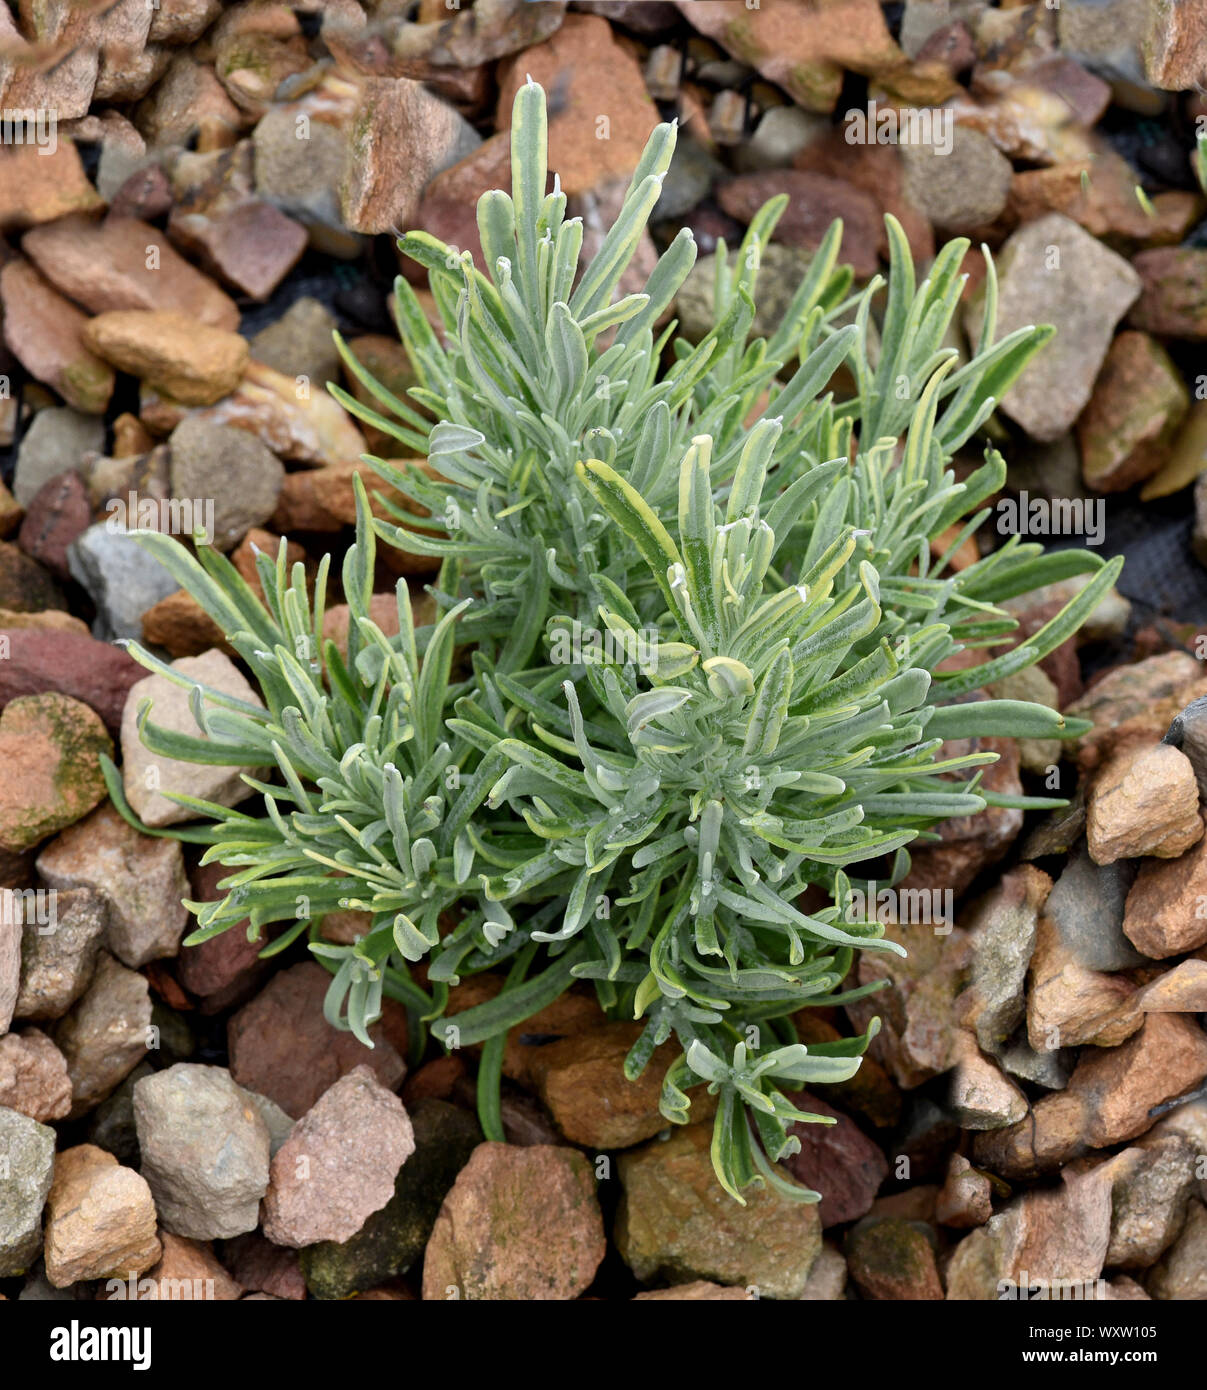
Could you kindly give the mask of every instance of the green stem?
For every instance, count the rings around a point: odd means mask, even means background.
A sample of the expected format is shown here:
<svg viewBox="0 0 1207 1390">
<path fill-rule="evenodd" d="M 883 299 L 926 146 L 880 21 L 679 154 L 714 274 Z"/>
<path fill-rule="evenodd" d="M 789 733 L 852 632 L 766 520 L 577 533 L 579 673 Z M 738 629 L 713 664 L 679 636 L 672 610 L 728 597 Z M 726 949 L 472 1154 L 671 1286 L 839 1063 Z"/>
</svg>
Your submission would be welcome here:
<svg viewBox="0 0 1207 1390">
<path fill-rule="evenodd" d="M 505 1138 L 501 1115 L 501 1085 L 503 1060 L 508 1033 L 505 1029 L 484 1042 L 477 1078 L 477 1110 L 483 1133 L 487 1141 L 504 1142 Z M 509 973 L 503 993 L 517 987 L 522 983 L 537 949 L 537 943 L 531 942 L 519 954 Z"/>
</svg>

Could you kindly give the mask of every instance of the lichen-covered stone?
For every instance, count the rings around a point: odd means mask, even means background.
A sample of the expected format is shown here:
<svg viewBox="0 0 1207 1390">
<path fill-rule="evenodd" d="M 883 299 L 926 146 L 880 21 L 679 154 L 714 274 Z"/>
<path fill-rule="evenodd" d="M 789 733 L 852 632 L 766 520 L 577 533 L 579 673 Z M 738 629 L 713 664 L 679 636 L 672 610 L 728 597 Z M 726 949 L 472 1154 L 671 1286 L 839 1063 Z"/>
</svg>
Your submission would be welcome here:
<svg viewBox="0 0 1207 1390">
<path fill-rule="evenodd" d="M 847 1238 L 846 1253 L 850 1274 L 864 1297 L 873 1300 L 909 1301 L 938 1301 L 944 1297 L 936 1265 L 933 1235 L 929 1236 L 922 1224 L 899 1218 L 877 1219 L 870 1217 L 856 1225 Z"/>
<path fill-rule="evenodd" d="M 738 1204 L 718 1183 L 710 1157 L 712 1124 L 697 1124 L 675 1131 L 667 1141 L 656 1140 L 617 1159 L 623 1191 L 614 1236 L 619 1253 L 641 1282 L 663 1279 L 678 1283 L 699 1279 L 758 1288 L 761 1297 L 799 1299 L 821 1245 L 821 1226 L 816 1206 L 792 1202 L 769 1189 L 747 1191 L 745 1207 Z"/>
<path fill-rule="evenodd" d="M 593 1177 L 587 1158 L 575 1150 L 545 1145 L 520 1148 L 492 1142 L 479 1145 L 444 1200 L 426 1249 L 423 1279 L 423 1299 L 514 1300 L 572 1300 L 588 1289 L 607 1247 Z"/>
<path fill-rule="evenodd" d="M 99 717 L 84 703 L 54 692 L 13 699 L 0 713 L 0 764 L 6 771 L 0 782 L 0 848 L 18 851 L 28 850 L 57 831 L 77 821 L 105 797 L 105 785 L 100 766 L 100 755 L 113 756 L 113 745 Z"/>
<path fill-rule="evenodd" d="M 38 1255 L 42 1242 L 42 1213 L 52 1182 L 55 1151 L 55 1131 L 14 1110 L 0 1107 L 0 1153 L 7 1158 L 7 1175 L 0 1185 L 0 1278 L 22 1274 Z"/>
</svg>

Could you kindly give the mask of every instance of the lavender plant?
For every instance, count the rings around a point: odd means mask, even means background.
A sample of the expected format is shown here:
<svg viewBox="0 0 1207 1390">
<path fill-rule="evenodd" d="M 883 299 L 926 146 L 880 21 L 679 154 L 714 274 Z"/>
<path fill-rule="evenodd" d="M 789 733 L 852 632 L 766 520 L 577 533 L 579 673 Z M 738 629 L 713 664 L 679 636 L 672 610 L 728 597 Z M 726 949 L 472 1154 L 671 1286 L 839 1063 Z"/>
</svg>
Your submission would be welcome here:
<svg viewBox="0 0 1207 1390">
<path fill-rule="evenodd" d="M 399 329 L 421 383 L 404 402 L 375 381 L 340 344 L 349 372 L 373 394 L 374 408 L 331 386 L 348 410 L 427 462 L 369 460 L 382 479 L 426 511 L 375 520 L 358 480 L 356 541 L 343 560 L 342 589 L 352 614 L 346 655 L 321 635 L 329 563 L 308 593 L 302 566 L 259 556 L 263 604 L 224 557 L 149 533 L 141 539 L 219 623 L 264 693 L 262 709 L 203 688 L 137 647 L 142 664 L 189 688 L 200 737 L 169 733 L 141 711 L 142 739 L 162 756 L 238 766 L 264 803 L 259 815 L 178 798 L 211 823 L 179 831 L 227 869 L 221 902 L 194 904 L 197 943 L 247 917 L 253 937 L 283 922 L 266 955 L 305 935 L 332 974 L 326 1017 L 365 1041 L 385 994 L 406 1003 L 417 1056 L 428 1028 L 440 1040 L 450 987 L 482 970 L 506 975 L 498 995 L 456 1015 L 460 1046 L 482 1043 L 478 1101 L 486 1135 L 501 1139 L 498 1090 L 505 1034 L 578 981 L 590 981 L 606 1013 L 645 1024 L 625 1064 L 633 1078 L 673 1039 L 660 1109 L 672 1124 L 690 1120 L 693 1087 L 717 1093 L 713 1166 L 729 1193 L 766 1182 L 796 1200 L 818 1200 L 777 1165 L 800 1146 L 790 1126 L 811 1119 L 790 1098 L 804 1086 L 850 1078 L 873 1034 L 806 1048 L 789 1017 L 800 1008 L 851 1001 L 867 989 L 844 989 L 856 950 L 901 951 L 878 923 L 851 913 L 852 869 L 889 856 L 894 884 L 940 822 L 994 805 L 1051 806 L 1061 802 L 994 795 L 979 780 L 993 753 L 945 756 L 944 741 L 981 736 L 1072 737 L 1086 727 L 1038 704 L 966 697 L 1043 657 L 1074 632 L 1112 584 L 1120 566 L 1079 550 L 1049 554 L 1016 538 L 960 571 L 949 562 L 1006 476 L 996 450 L 961 482 L 949 466 L 1050 332 L 1028 327 L 995 342 L 996 283 L 990 265 L 981 334 L 967 363 L 945 344 L 962 287 L 963 242 L 948 243 L 919 285 L 900 228 L 889 219 L 891 265 L 876 357 L 868 341 L 880 280 L 853 296 L 833 227 L 771 338 L 751 336 L 761 253 L 785 200 L 760 212 L 733 261 L 722 244 L 715 259 L 716 326 L 694 345 L 661 323 L 696 258 L 690 233 L 677 236 L 639 293 L 618 294 L 674 149 L 673 125 L 654 131 L 615 224 L 584 268 L 581 225 L 547 181 L 544 93 L 531 83 L 517 93 L 512 128 L 512 194 L 488 192 L 477 207 L 485 268 L 420 232 L 400 246 L 426 267 L 445 330 L 438 336 L 401 278 L 395 299 Z M 400 636 L 387 637 L 369 614 L 376 545 L 382 542 L 441 557 L 437 623 L 416 627 L 405 580 L 396 585 Z M 1080 572 L 1093 576 L 1057 618 L 1005 653 L 955 671 L 947 657 L 1004 645 L 1017 625 L 1001 601 Z M 323 942 L 318 923 L 337 907 L 370 912 L 370 930 L 351 947 Z M 843 366 L 856 386 L 844 401 L 830 387 Z M 109 790 L 128 816 L 115 769 Z"/>
</svg>

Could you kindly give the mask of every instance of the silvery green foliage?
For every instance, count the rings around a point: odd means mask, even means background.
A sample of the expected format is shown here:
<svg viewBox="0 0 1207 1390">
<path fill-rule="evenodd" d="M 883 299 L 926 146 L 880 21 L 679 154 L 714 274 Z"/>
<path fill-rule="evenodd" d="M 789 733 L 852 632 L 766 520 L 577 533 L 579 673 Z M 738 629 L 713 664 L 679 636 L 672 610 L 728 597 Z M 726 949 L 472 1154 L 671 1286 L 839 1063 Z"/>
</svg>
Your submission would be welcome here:
<svg viewBox="0 0 1207 1390">
<path fill-rule="evenodd" d="M 395 308 L 399 329 L 423 385 L 411 394 L 440 422 L 432 430 L 412 406 L 383 391 L 340 344 L 346 364 L 389 414 L 374 413 L 337 387 L 333 393 L 351 412 L 427 456 L 440 479 L 390 462 L 376 465 L 391 485 L 433 514 L 423 534 L 407 526 L 407 548 L 456 560 L 479 598 L 460 635 L 483 642 L 505 669 L 521 669 L 536 648 L 548 611 L 567 612 L 592 624 L 602 595 L 597 574 L 623 586 L 646 581 L 574 475 L 578 460 L 596 456 L 623 472 L 656 510 L 674 505 L 677 463 L 694 433 L 714 436 L 721 477 L 742 448 L 742 424 L 784 361 L 799 351 L 805 362 L 785 389 L 784 406 L 798 405 L 796 437 L 829 458 L 829 411 L 816 397 L 855 339 L 856 329 L 823 339 L 822 324 L 838 310 L 851 274 L 835 271 L 840 229 L 827 238 L 774 340 L 747 343 L 761 248 L 788 201 L 780 197 L 758 216 L 740 250 L 740 272 L 718 275 L 718 324 L 698 345 L 672 340 L 672 328 L 658 325 L 695 261 L 696 245 L 686 229 L 675 238 L 641 292 L 615 298 L 661 190 L 676 140 L 673 125 L 657 127 L 634 174 L 621 213 L 589 265 L 581 269 L 582 224 L 566 217 L 566 196 L 557 189 L 547 195 L 545 93 L 529 83 L 516 96 L 512 127 L 512 195 L 493 190 L 478 203 L 478 223 L 488 274 L 425 232 L 405 236 L 399 247 L 425 267 L 446 331 L 441 343 L 405 279 L 397 282 Z"/>
<path fill-rule="evenodd" d="M 902 950 L 850 909 L 853 868 L 906 875 L 911 844 L 988 804 L 1051 805 L 992 796 L 978 781 L 991 753 L 944 756 L 944 740 L 991 736 L 1070 737 L 1081 727 L 1040 706 L 968 696 L 1054 650 L 1093 609 L 1119 570 L 1082 551 L 1046 555 L 1016 538 L 959 572 L 948 563 L 1005 477 L 996 452 L 960 483 L 949 465 L 1048 334 L 1031 328 L 994 343 L 995 283 L 990 270 L 981 338 L 969 363 L 943 344 L 961 292 L 964 242 L 945 246 L 920 286 L 896 224 L 877 357 L 868 346 L 875 282 L 851 301 L 833 229 L 772 340 L 750 339 L 760 250 L 782 206 L 771 205 L 756 218 L 734 264 L 717 256 L 717 327 L 696 346 L 657 326 L 694 259 L 690 237 L 677 237 L 640 294 L 616 297 L 673 150 L 674 128 L 654 132 L 615 227 L 580 272 L 581 228 L 546 184 L 544 95 L 532 84 L 518 93 L 512 130 L 514 194 L 488 193 L 478 207 L 487 273 L 422 233 L 401 244 L 426 266 L 447 331 L 442 343 L 401 281 L 399 327 L 423 384 L 411 393 L 436 426 L 348 361 L 388 416 L 332 388 L 350 410 L 428 456 L 429 471 L 374 460 L 380 475 L 432 515 L 373 523 L 363 489 L 342 583 L 352 613 L 347 658 L 321 636 L 326 568 L 309 600 L 301 569 L 259 558 L 266 608 L 223 558 L 150 535 L 145 541 L 218 621 L 264 690 L 265 710 L 193 689 L 203 740 L 166 733 L 144 717 L 143 739 L 164 755 L 247 766 L 265 815 L 193 804 L 216 824 L 183 832 L 229 869 L 223 902 L 197 905 L 197 941 L 249 916 L 253 930 L 288 922 L 273 951 L 305 932 L 333 974 L 327 1017 L 365 1039 L 385 993 L 406 1002 L 417 1052 L 425 1024 L 443 1042 L 448 988 L 484 969 L 506 975 L 494 999 L 456 1015 L 456 1044 L 482 1044 L 479 1102 L 487 1135 L 501 1137 L 497 1086 L 506 1031 L 585 979 L 611 1016 L 645 1022 L 625 1068 L 636 1077 L 664 1042 L 678 1047 L 661 1095 L 667 1120 L 688 1121 L 693 1087 L 718 1092 L 714 1166 L 730 1193 L 764 1181 L 797 1199 L 816 1200 L 775 1164 L 796 1149 L 794 1090 L 852 1076 L 871 1036 L 804 1048 L 789 1015 L 867 992 L 842 990 L 856 950 Z M 401 636 L 387 639 L 368 615 L 377 539 L 442 556 L 439 623 L 415 629 L 405 582 L 397 587 Z M 961 650 L 1002 647 L 1016 626 L 1000 601 L 1083 571 L 1094 576 L 1068 608 L 1025 642 L 970 669 L 939 669 Z M 339 906 L 371 912 L 371 930 L 353 947 L 323 943 L 317 922 Z M 828 386 L 840 366 L 855 383 L 851 399 L 836 402 Z M 476 648 L 455 665 L 454 642 Z"/>
</svg>

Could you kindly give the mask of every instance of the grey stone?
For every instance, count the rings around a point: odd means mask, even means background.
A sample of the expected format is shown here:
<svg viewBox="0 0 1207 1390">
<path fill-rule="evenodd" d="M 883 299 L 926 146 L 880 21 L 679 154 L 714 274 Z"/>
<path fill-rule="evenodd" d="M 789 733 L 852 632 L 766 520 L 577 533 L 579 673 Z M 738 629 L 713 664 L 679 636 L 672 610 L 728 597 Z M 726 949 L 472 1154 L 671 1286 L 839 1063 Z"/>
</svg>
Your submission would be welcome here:
<svg viewBox="0 0 1207 1390">
<path fill-rule="evenodd" d="M 1003 398 L 1000 409 L 1035 439 L 1048 442 L 1067 432 L 1088 402 L 1117 325 L 1140 294 L 1141 279 L 1129 263 L 1067 217 L 1053 212 L 1023 226 L 1008 239 L 998 256 L 999 295 L 997 329 L 999 340 L 1020 327 L 1050 323 L 1057 334 L 1028 366 Z M 979 332 L 982 303 L 979 294 L 967 308 L 966 323 L 972 338 Z"/>
<path fill-rule="evenodd" d="M 1175 1301 L 1207 1301 L 1207 1207 L 1196 1198 L 1190 1203 L 1185 1223 L 1179 1236 L 1146 1280 L 1146 1289 L 1152 1299 Z"/>
<path fill-rule="evenodd" d="M 987 1051 L 994 1052 L 1015 1032 L 1025 1015 L 1024 990 L 1026 975 L 1035 942 L 1038 917 L 1046 877 L 1034 870 L 1020 869 L 1010 875 L 978 904 L 968 924 L 972 939 L 973 961 L 969 990 L 976 1004 L 975 1029 L 979 1045 Z"/>
<path fill-rule="evenodd" d="M 771 108 L 765 112 L 751 137 L 734 149 L 734 165 L 740 172 L 751 172 L 763 169 L 790 166 L 797 153 L 829 132 L 831 128 L 829 118 L 805 111 L 794 105 L 784 105 Z"/>
<path fill-rule="evenodd" d="M 1163 741 L 1179 748 L 1188 759 L 1193 767 L 1201 798 L 1207 797 L 1207 696 L 1192 700 L 1173 721 Z M 1196 498 L 1199 491 L 1196 485 Z"/>
<path fill-rule="evenodd" d="M 1026 1039 L 1024 1028 L 1019 1037 L 996 1051 L 996 1057 L 1006 1072 L 1049 1090 L 1064 1090 L 1072 1073 L 1076 1055 L 1072 1048 L 1048 1052 L 1036 1052 Z"/>
<path fill-rule="evenodd" d="M 39 1266 L 27 1279 L 25 1284 L 18 1296 L 18 1301 L 48 1301 L 71 1302 L 81 1301 L 89 1291 L 89 1286 L 83 1284 L 61 1288 L 56 1288 L 50 1284 L 39 1260 Z"/>
<path fill-rule="evenodd" d="M 72 1119 L 82 1115 L 106 1097 L 140 1061 L 146 1060 L 152 1013 L 148 982 L 144 976 L 123 966 L 107 953 L 102 952 L 88 989 L 56 1027 L 52 1037 L 66 1059 L 73 1089 Z"/>
<path fill-rule="evenodd" d="M 274 1157 L 289 1137 L 296 1121 L 270 1098 L 244 1088 L 244 1094 L 259 1113 L 268 1130 L 270 1143 L 270 1158 Z"/>
<path fill-rule="evenodd" d="M 397 1174 L 393 1198 L 380 1210 L 369 1217 L 358 1233 L 343 1243 L 328 1241 L 309 1246 L 301 1251 L 302 1268 L 309 1291 L 319 1299 L 342 1299 L 407 1271 L 421 1257 L 446 1194 L 482 1137 L 476 1120 L 466 1111 L 443 1101 L 426 1098 L 409 1111 L 416 1148 Z"/>
<path fill-rule="evenodd" d="M 332 336 L 337 325 L 335 319 L 324 305 L 310 297 L 303 296 L 295 301 L 280 319 L 264 328 L 251 339 L 251 354 L 253 359 L 291 377 L 307 376 L 313 390 L 322 390 L 329 380 L 339 381 L 340 360 Z"/>
<path fill-rule="evenodd" d="M 42 1214 L 53 1177 L 55 1134 L 53 1130 L 14 1110 L 0 1107 L 0 1266 L 0 1278 L 22 1274 L 41 1251 Z"/>
<path fill-rule="evenodd" d="M 178 590 L 177 582 L 131 535 L 101 522 L 90 527 L 68 548 L 68 565 L 72 575 L 88 593 L 98 611 L 92 633 L 103 641 L 124 638 L 142 639 L 141 616 L 157 602 Z"/>
<path fill-rule="evenodd" d="M 14 1016 L 20 1019 L 44 1020 L 60 1018 L 82 994 L 91 980 L 101 948 L 107 917 L 104 899 L 89 887 L 54 890 L 54 921 L 45 925 L 29 926 L 24 933 L 22 944 L 21 980 Z"/>
<path fill-rule="evenodd" d="M 1188 1204 L 1195 1190 L 1196 1149 L 1183 1135 L 1170 1134 L 1125 1150 L 1108 1162 L 1113 1177 L 1111 1237 L 1105 1264 L 1109 1267 L 1125 1269 L 1150 1268 L 1176 1238 L 1185 1220 Z"/>
<path fill-rule="evenodd" d="M 804 248 L 784 246 L 772 241 L 762 251 L 756 298 L 757 309 L 751 332 L 752 337 L 771 335 L 782 320 L 785 311 L 811 263 L 812 253 Z M 714 326 L 715 253 L 697 259 L 675 298 L 675 312 L 680 322 L 679 332 L 690 342 L 700 341 Z"/>
<path fill-rule="evenodd" d="M 923 212 L 936 227 L 955 232 L 970 231 L 993 222 L 1003 210 L 1009 196 L 1013 174 L 1012 164 L 983 133 L 964 126 L 954 126 L 950 148 L 917 143 L 905 143 L 900 147 L 904 176 L 903 188 L 907 200 Z"/>
<path fill-rule="evenodd" d="M 340 212 L 339 188 L 343 178 L 348 144 L 346 132 L 318 119 L 310 122 L 306 140 L 299 137 L 295 116 L 285 105 L 271 108 L 259 121 L 253 134 L 255 187 L 258 194 L 307 227 L 327 229 L 347 239 Z"/>
<path fill-rule="evenodd" d="M 172 497 L 201 502 L 207 515 L 211 502 L 213 510 L 213 545 L 224 552 L 234 547 L 251 528 L 263 525 L 275 510 L 285 476 L 284 467 L 270 449 L 249 431 L 189 417 L 176 426 L 169 439 L 170 460 L 169 473 Z"/>
<path fill-rule="evenodd" d="M 260 1201 L 269 1185 L 269 1135 L 267 1126 L 248 1094 L 234 1082 L 226 1068 L 181 1063 L 139 1081 L 134 1088 L 133 1102 L 143 1174 L 151 1188 L 162 1225 L 173 1233 L 201 1240 L 231 1237 L 254 1229 L 258 1225 Z"/>
<path fill-rule="evenodd" d="M 1057 925 L 1063 942 L 1085 968 L 1109 973 L 1134 967 L 1146 960 L 1134 948 L 1123 933 L 1124 906 L 1137 866 L 1123 860 L 1107 866 L 1095 865 L 1083 841 L 1054 886 L 1045 906 L 1045 912 Z"/>
<path fill-rule="evenodd" d="M 90 1117 L 87 1133 L 88 1142 L 113 1154 L 122 1166 L 138 1168 L 140 1154 L 133 1105 L 134 1088 L 143 1078 L 155 1074 L 149 1062 L 141 1062 L 95 1110 Z"/>
<path fill-rule="evenodd" d="M 70 468 L 78 468 L 85 453 L 103 451 L 105 437 L 104 424 L 100 418 L 80 413 L 69 407 L 51 407 L 40 411 L 34 416 L 19 445 L 12 490 L 17 501 L 26 508 L 46 482 Z"/>
<path fill-rule="evenodd" d="M 1141 86 L 1147 85 L 1143 52 L 1153 8 L 1149 0 L 1062 0 L 1056 12 L 1058 37 L 1062 52 L 1109 81 L 1121 81 Z"/>
<path fill-rule="evenodd" d="M 680 137 L 664 180 L 661 193 L 652 215 L 654 221 L 668 220 L 683 217 L 707 197 L 716 178 L 723 168 L 701 145 L 687 137 Z"/>
</svg>

